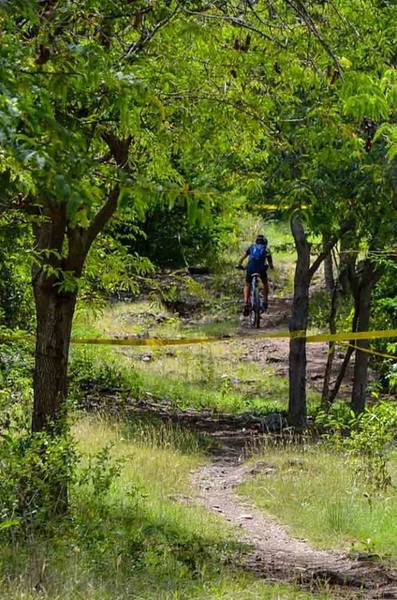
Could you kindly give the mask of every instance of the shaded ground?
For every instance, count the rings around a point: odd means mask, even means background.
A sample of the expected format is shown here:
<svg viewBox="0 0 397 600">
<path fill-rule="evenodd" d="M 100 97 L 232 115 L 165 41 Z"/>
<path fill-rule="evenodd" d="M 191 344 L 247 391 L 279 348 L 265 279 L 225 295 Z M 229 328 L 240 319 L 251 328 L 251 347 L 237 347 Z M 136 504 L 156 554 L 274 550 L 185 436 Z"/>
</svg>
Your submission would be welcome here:
<svg viewBox="0 0 397 600">
<path fill-rule="evenodd" d="M 156 402 L 148 395 L 147 399 L 127 401 L 127 412 L 144 416 L 149 415 L 188 427 L 216 443 L 211 446 L 212 462 L 192 475 L 192 482 L 199 492 L 199 500 L 208 510 L 224 517 L 231 524 L 236 527 L 240 541 L 249 545 L 249 549 L 239 565 L 260 577 L 297 583 L 315 589 L 324 585 L 331 585 L 335 597 L 351 597 L 367 599 L 397 598 L 397 571 L 392 567 L 371 561 L 369 555 L 358 555 L 354 559 L 345 554 L 332 551 L 316 550 L 305 540 L 295 538 L 288 533 L 287 529 L 240 498 L 235 488 L 248 477 L 260 473 L 272 472 L 274 468 L 271 464 L 259 463 L 254 466 L 243 463 L 245 459 L 258 446 L 269 430 L 267 418 L 245 413 L 241 415 L 217 414 L 210 410 L 180 409 L 168 402 Z M 271 366 L 282 378 L 288 374 L 289 339 L 285 338 L 273 339 L 253 338 L 258 332 L 249 328 L 246 321 L 241 318 L 236 330 L 240 338 L 226 343 L 239 345 L 240 362 L 256 362 L 264 366 Z M 307 345 L 307 378 L 310 386 L 320 392 L 328 350 L 327 343 L 312 343 Z M 283 331 L 287 330 L 291 304 L 291 296 L 279 298 L 273 296 L 270 301 L 268 314 L 264 316 L 262 331 Z M 193 326 L 199 322 L 192 314 L 183 318 L 186 324 Z M 345 380 L 344 394 L 348 394 L 352 373 L 348 371 Z M 343 356 L 340 352 L 335 359 L 334 376 L 337 371 Z M 167 316 L 152 315 L 154 320 L 161 323 L 167 320 Z M 135 314 L 134 319 L 139 319 L 141 315 Z M 119 409 L 115 401 L 115 413 Z"/>
</svg>

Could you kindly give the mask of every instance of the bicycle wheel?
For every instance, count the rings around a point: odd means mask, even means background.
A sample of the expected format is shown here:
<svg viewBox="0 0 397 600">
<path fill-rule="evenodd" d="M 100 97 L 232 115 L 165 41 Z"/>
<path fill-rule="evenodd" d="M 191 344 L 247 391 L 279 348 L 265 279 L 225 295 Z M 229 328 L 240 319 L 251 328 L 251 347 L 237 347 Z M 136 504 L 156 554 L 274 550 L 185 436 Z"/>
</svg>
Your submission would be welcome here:
<svg viewBox="0 0 397 600">
<path fill-rule="evenodd" d="M 250 316 L 251 326 L 255 328 L 260 328 L 260 297 L 258 285 L 253 285 L 252 294 L 251 314 Z"/>
</svg>

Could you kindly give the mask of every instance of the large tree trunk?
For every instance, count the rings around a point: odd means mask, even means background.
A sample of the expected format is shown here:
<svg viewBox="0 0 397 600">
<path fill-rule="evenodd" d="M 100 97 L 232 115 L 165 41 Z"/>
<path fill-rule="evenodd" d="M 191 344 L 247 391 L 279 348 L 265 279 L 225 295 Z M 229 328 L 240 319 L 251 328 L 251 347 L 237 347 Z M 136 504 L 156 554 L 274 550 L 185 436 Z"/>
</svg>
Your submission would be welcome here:
<svg viewBox="0 0 397 600">
<path fill-rule="evenodd" d="M 300 431 L 305 427 L 307 411 L 306 404 L 306 339 L 293 336 L 298 332 L 306 332 L 308 323 L 309 303 L 309 290 L 311 278 L 310 271 L 310 252 L 311 246 L 307 239 L 302 225 L 298 217 L 292 217 L 291 222 L 291 228 L 294 238 L 297 251 L 297 261 L 295 270 L 293 303 L 289 329 L 292 336 L 290 340 L 289 365 L 289 394 L 288 423 Z"/>
<path fill-rule="evenodd" d="M 76 293 L 58 293 L 56 288 L 49 293 L 48 286 L 35 285 L 34 290 L 37 320 L 34 383 L 34 401 L 32 423 L 32 432 L 44 431 L 56 434 L 63 432 L 65 425 L 64 418 L 65 402 L 67 394 L 67 365 L 72 323 L 76 300 Z"/>
<path fill-rule="evenodd" d="M 76 294 L 57 293 L 57 289 L 49 291 L 47 286 L 42 287 L 36 284 L 34 290 L 37 320 L 34 380 L 34 399 L 32 421 L 32 433 L 43 432 L 47 434 L 45 444 L 42 449 L 43 461 L 47 461 L 48 444 L 57 443 L 57 437 L 67 433 L 67 413 L 66 409 L 67 389 L 67 375 L 68 355 L 72 323 L 76 300 Z M 68 485 L 69 473 L 60 464 L 58 469 L 53 470 L 54 465 L 51 465 L 50 476 L 47 472 L 47 468 L 36 476 L 46 478 L 48 499 L 43 506 L 53 514 L 61 515 L 66 513 L 68 509 Z"/>
</svg>

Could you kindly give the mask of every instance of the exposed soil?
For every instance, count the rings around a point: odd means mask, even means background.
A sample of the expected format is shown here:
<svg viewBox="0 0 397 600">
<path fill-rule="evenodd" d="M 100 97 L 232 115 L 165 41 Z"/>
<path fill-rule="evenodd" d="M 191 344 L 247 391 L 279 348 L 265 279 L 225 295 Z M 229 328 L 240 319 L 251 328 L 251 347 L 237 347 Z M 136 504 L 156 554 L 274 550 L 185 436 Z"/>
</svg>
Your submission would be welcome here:
<svg viewBox="0 0 397 600">
<path fill-rule="evenodd" d="M 257 339 L 253 340 L 252 336 L 258 334 L 258 330 L 250 329 L 243 321 L 239 333 L 244 337 L 239 344 L 246 349 L 242 360 L 252 360 L 274 368 L 276 374 L 284 377 L 288 376 L 289 338 Z M 324 342 L 307 343 L 307 379 L 309 386 L 317 391 L 321 392 L 322 388 L 324 373 L 328 355 L 328 344 Z M 291 311 L 292 296 L 270 298 L 268 312 L 262 318 L 260 332 L 283 330 L 288 330 L 288 322 Z M 352 366 L 350 365 L 347 370 L 338 397 L 344 397 L 349 395 L 352 378 Z M 331 386 L 338 373 L 339 369 L 344 357 L 344 352 L 337 350 L 332 371 Z"/>
<path fill-rule="evenodd" d="M 327 585 L 332 591 L 332 597 L 372 600 L 384 598 L 397 599 L 397 567 L 380 563 L 376 558 L 367 554 L 357 554 L 354 559 L 343 553 L 315 549 L 305 540 L 295 538 L 273 517 L 259 511 L 237 493 L 236 488 L 248 478 L 257 475 L 273 475 L 275 466 L 260 460 L 253 464 L 245 462 L 269 437 L 263 418 L 252 415 L 215 414 L 209 411 L 179 410 L 165 402 L 161 404 L 148 399 L 128 406 L 130 412 L 144 416 L 152 416 L 190 428 L 213 442 L 210 446 L 211 463 L 203 467 L 192 475 L 192 483 L 198 491 L 198 500 L 206 509 L 223 517 L 232 525 L 236 527 L 238 539 L 250 549 L 240 555 L 236 567 L 245 569 L 262 578 L 293 583 L 314 591 Z M 288 431 L 272 435 L 272 441 L 282 444 Z M 175 497 L 177 501 L 185 502 L 186 498 Z M 188 502 L 194 501 L 189 497 Z"/>
<path fill-rule="evenodd" d="M 325 585 L 331 589 L 333 598 L 353 598 L 371 600 L 384 598 L 397 599 L 397 567 L 383 564 L 366 554 L 357 554 L 354 559 L 343 553 L 315 549 L 305 540 L 295 538 L 274 518 L 259 511 L 237 493 L 236 488 L 248 478 L 260 474 L 274 474 L 275 466 L 260 460 L 253 464 L 245 461 L 262 446 L 264 440 L 269 438 L 263 418 L 252 415 L 215 414 L 211 411 L 179 410 L 166 402 L 160 403 L 148 399 L 123 407 L 134 415 L 153 417 L 190 428 L 211 442 L 210 447 L 211 463 L 203 467 L 192 475 L 192 483 L 198 491 L 198 501 L 208 510 L 224 517 L 229 523 L 237 528 L 237 538 L 249 548 L 239 556 L 236 568 L 242 568 L 266 579 L 290 582 L 314 591 L 322 589 Z M 272 434 L 272 441 L 281 444 L 287 440 L 288 429 L 279 434 Z M 175 500 L 185 502 L 186 498 L 175 497 Z M 114 408 L 115 412 L 120 412 L 116 401 Z M 189 496 L 188 503 L 194 500 Z"/>
</svg>

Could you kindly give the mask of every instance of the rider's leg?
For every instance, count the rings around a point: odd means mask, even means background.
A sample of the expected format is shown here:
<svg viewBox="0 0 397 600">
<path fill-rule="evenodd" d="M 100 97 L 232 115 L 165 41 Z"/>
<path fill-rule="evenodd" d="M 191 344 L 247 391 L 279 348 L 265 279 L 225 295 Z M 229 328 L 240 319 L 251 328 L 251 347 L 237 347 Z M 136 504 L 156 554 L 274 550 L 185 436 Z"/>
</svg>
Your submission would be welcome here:
<svg viewBox="0 0 397 600">
<path fill-rule="evenodd" d="M 249 304 L 250 300 L 250 285 L 249 283 L 245 283 L 244 290 L 244 302 L 247 306 Z"/>
<path fill-rule="evenodd" d="M 249 275 L 247 271 L 246 278 L 244 289 L 244 310 L 243 312 L 244 316 L 248 316 L 249 314 L 250 295 L 251 287 L 251 278 L 250 273 Z"/>
</svg>

